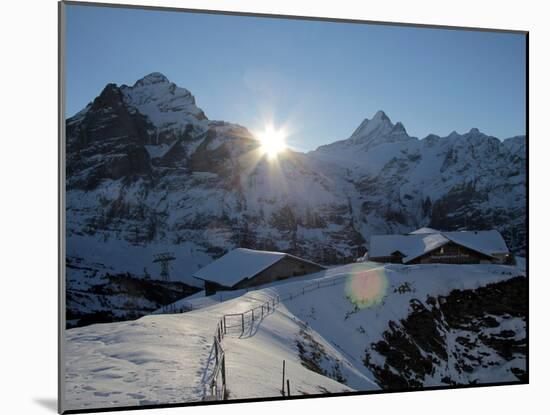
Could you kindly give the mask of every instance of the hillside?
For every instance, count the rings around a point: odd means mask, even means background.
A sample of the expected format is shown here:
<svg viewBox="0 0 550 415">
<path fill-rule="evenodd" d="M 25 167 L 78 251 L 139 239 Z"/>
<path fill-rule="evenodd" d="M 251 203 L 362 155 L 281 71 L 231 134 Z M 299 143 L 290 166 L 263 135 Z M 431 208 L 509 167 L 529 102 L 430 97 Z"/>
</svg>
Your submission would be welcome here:
<svg viewBox="0 0 550 415">
<path fill-rule="evenodd" d="M 90 408 L 107 405 L 116 406 L 198 401 L 205 397 L 212 366 L 211 348 L 216 325 L 222 315 L 243 312 L 268 300 L 283 298 L 277 308 L 262 319 L 246 320 L 245 331 L 229 317 L 227 334 L 221 342 L 226 352 L 227 385 L 230 399 L 280 396 L 282 360 L 286 361 L 292 394 L 336 393 L 341 391 L 416 388 L 425 386 L 477 384 L 492 382 L 518 382 L 526 379 L 526 282 L 523 270 L 518 267 L 494 265 L 421 265 L 409 266 L 362 263 L 337 267 L 312 275 L 276 283 L 209 307 L 182 314 L 145 316 L 135 321 L 101 324 L 68 330 L 66 334 L 66 393 L 69 408 Z M 317 283 L 321 288 L 303 291 Z"/>
<path fill-rule="evenodd" d="M 148 275 L 157 280 L 161 269 L 153 261 L 154 254 L 172 251 L 177 259 L 171 264 L 171 279 L 195 286 L 193 273 L 231 249 L 241 247 L 288 252 L 325 265 L 350 263 L 367 249 L 371 235 L 409 231 L 425 225 L 444 230 L 477 229 L 499 229 L 514 253 L 521 254 L 525 251 L 526 183 L 525 137 L 519 136 L 502 141 L 473 129 L 465 134 L 452 133 L 446 137 L 431 135 L 422 139 L 409 136 L 401 123 L 395 123 L 382 111 L 363 121 L 351 136 L 306 154 L 290 150 L 280 156 L 276 164 L 261 157 L 258 142 L 246 128 L 229 122 L 210 120 L 189 91 L 176 85 L 159 73 L 151 73 L 131 86 L 108 84 L 90 104 L 66 121 L 67 133 L 67 262 L 79 264 L 80 270 L 67 266 L 67 292 L 85 294 L 94 307 L 93 312 L 109 311 L 111 300 L 96 295 L 94 286 L 109 284 L 108 275 L 127 274 L 138 279 Z M 129 303 L 126 312 L 118 312 L 116 318 L 122 320 L 145 314 Z M 84 315 L 92 308 L 71 301 L 71 314 Z"/>
</svg>

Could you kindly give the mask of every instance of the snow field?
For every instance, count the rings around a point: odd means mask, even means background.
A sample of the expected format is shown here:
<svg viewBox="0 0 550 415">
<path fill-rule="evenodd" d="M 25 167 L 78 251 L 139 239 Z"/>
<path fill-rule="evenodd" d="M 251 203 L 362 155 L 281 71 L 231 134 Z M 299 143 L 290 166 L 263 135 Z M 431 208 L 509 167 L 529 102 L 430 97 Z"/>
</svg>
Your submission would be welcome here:
<svg viewBox="0 0 550 415">
<path fill-rule="evenodd" d="M 244 333 L 238 329 L 230 329 L 222 341 L 226 356 L 227 385 L 230 399 L 281 396 L 283 359 L 292 394 L 336 393 L 346 391 L 379 389 L 371 373 L 362 363 L 367 346 L 379 340 L 390 320 L 398 320 L 407 316 L 411 298 L 425 299 L 428 294 L 434 296 L 447 294 L 454 289 L 472 289 L 523 274 L 521 268 L 498 265 L 377 265 L 370 262 L 336 267 L 304 277 L 279 282 L 203 308 L 183 314 L 146 316 L 135 321 L 94 325 L 66 331 L 66 392 L 68 409 L 197 401 L 203 399 L 212 364 L 211 350 L 216 326 L 224 314 L 242 313 L 278 297 L 284 300 L 271 313 L 251 323 L 247 320 Z M 379 281 L 386 283 L 370 285 L 378 290 L 376 301 L 360 301 L 362 296 L 372 295 L 357 281 Z M 341 279 L 341 284 L 330 285 L 288 298 L 289 294 L 302 293 L 307 285 Z M 429 382 L 436 384 L 440 378 L 437 374 Z M 502 370 L 494 375 L 502 376 Z M 508 322 L 513 325 L 522 322 Z"/>
</svg>

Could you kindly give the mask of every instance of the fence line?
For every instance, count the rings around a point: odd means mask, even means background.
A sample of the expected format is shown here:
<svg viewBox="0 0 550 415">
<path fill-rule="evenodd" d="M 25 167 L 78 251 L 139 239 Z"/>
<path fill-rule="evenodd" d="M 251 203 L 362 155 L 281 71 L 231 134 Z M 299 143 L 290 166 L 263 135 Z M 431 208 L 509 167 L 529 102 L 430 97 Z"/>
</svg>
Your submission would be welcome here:
<svg viewBox="0 0 550 415">
<path fill-rule="evenodd" d="M 272 313 L 279 305 L 281 301 L 291 300 L 299 296 L 319 289 L 337 285 L 343 282 L 348 278 L 348 274 L 339 277 L 335 277 L 325 281 L 319 280 L 304 286 L 300 289 L 294 292 L 288 293 L 282 296 L 278 295 L 265 302 L 260 305 L 240 313 L 225 314 L 222 318 L 223 322 L 222 326 L 224 330 L 224 334 L 228 334 L 228 329 L 237 329 L 237 332 L 240 331 L 240 336 L 244 335 L 246 330 L 253 327 L 255 322 L 259 322 L 267 315 Z"/>
<path fill-rule="evenodd" d="M 214 336 L 214 341 L 211 349 L 210 356 L 214 355 L 215 362 L 212 374 L 209 381 L 208 380 L 209 389 L 204 393 L 203 400 L 225 400 L 227 397 L 227 384 L 226 375 L 225 352 L 221 344 L 221 342 L 225 334 L 224 321 L 221 317 L 216 326 L 216 330 Z"/>
<path fill-rule="evenodd" d="M 183 304 L 177 307 L 174 303 L 170 303 L 172 304 L 165 305 L 160 308 L 161 312 L 158 314 L 168 314 L 183 313 L 188 312 L 193 310 L 193 308 L 192 304 L 186 305 L 188 304 Z"/>
<path fill-rule="evenodd" d="M 222 347 L 221 343 L 223 339 L 228 333 L 228 329 L 239 329 L 242 337 L 248 328 L 253 328 L 256 320 L 259 324 L 264 317 L 272 313 L 279 306 L 281 301 L 291 300 L 299 296 L 319 289 L 337 285 L 343 282 L 348 278 L 348 274 L 338 277 L 334 277 L 326 281 L 318 280 L 310 284 L 303 286 L 301 290 L 272 298 L 258 306 L 252 308 L 240 313 L 224 314 L 217 323 L 211 353 L 213 352 L 215 359 L 215 363 L 212 375 L 208 383 L 209 389 L 205 393 L 203 400 L 223 400 L 227 399 L 227 385 L 225 361 L 226 354 Z M 290 397 L 290 386 L 287 378 L 287 393 Z"/>
<path fill-rule="evenodd" d="M 170 314 L 190 312 L 191 311 L 204 308 L 213 305 L 213 303 L 201 304 L 200 302 L 194 305 L 192 302 L 182 301 L 180 305 L 176 305 L 176 303 L 182 300 L 177 300 L 179 301 L 162 306 L 158 311 L 158 314 Z M 218 297 L 218 303 L 222 303 L 224 300 L 223 293 L 229 293 L 229 298 L 226 298 L 226 300 L 236 298 L 231 296 L 231 291 L 220 291 L 216 295 L 208 296 L 208 298 L 213 298 Z M 249 287 L 242 289 L 246 294 L 250 291 L 254 291 L 258 288 L 254 287 Z"/>
</svg>

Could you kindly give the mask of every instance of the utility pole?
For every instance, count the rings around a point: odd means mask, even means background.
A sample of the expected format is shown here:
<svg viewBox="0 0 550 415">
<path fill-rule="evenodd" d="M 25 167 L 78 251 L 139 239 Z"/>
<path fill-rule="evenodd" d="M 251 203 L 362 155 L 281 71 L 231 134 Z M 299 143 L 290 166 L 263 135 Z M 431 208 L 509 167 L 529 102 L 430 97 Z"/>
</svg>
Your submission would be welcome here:
<svg viewBox="0 0 550 415">
<path fill-rule="evenodd" d="M 169 271 L 170 263 L 171 262 L 176 259 L 173 253 L 165 252 L 166 253 L 161 253 L 154 255 L 154 263 L 159 263 L 161 268 L 160 276 L 162 281 L 169 281 L 170 279 Z"/>
</svg>

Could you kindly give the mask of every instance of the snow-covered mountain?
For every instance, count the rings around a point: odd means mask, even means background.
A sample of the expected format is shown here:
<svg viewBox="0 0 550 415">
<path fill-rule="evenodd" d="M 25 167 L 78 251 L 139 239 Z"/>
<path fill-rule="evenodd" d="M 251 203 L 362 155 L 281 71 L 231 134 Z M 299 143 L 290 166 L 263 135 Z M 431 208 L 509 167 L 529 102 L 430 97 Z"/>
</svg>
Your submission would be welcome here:
<svg viewBox="0 0 550 415">
<path fill-rule="evenodd" d="M 240 316 L 226 317 L 227 334 L 221 341 L 226 354 L 226 370 L 229 399 L 281 397 L 282 361 L 286 361 L 286 378 L 290 380 L 291 395 L 338 393 L 351 391 L 406 390 L 426 387 L 527 381 L 526 350 L 527 285 L 524 269 L 516 266 L 492 265 L 400 265 L 361 263 L 334 267 L 316 274 L 273 283 L 230 300 L 188 313 L 146 316 L 135 321 L 93 325 L 66 331 L 66 409 L 83 409 L 201 401 L 207 395 L 214 362 L 212 351 L 213 334 L 220 318 L 226 314 L 241 313 L 277 298 L 281 299 L 279 306 L 252 320 L 248 312 L 243 331 Z"/>
<path fill-rule="evenodd" d="M 476 229 L 497 229 L 501 231 L 511 249 L 519 254 L 525 252 L 526 185 L 526 157 L 525 136 L 518 136 L 501 141 L 494 137 L 488 136 L 473 128 L 466 134 L 452 133 L 445 137 L 430 135 L 423 139 L 410 137 L 401 122 L 394 123 L 380 110 L 371 120 L 365 119 L 350 138 L 320 147 L 307 155 L 325 163 L 338 166 L 345 171 L 344 177 L 354 186 L 356 222 L 364 235 L 407 232 L 414 228 L 425 226 L 447 230 Z"/>
<path fill-rule="evenodd" d="M 307 154 L 287 150 L 275 164 L 261 156 L 258 142 L 245 127 L 221 121 L 209 120 L 188 91 L 172 83 L 162 74 L 152 73 L 130 86 L 109 84 L 86 108 L 67 120 L 67 248 L 68 262 L 79 266 L 67 268 L 68 292 L 82 295 L 73 297 L 68 307 L 75 314 L 108 311 L 112 304 L 108 297 L 97 297 L 94 287 L 106 283 L 106 275 L 126 273 L 138 278 L 148 274 L 157 279 L 160 271 L 152 256 L 160 252 L 174 252 L 175 259 L 171 265 L 171 279 L 193 284 L 192 273 L 230 249 L 241 247 L 284 251 L 326 264 L 349 262 L 365 251 L 371 234 L 409 231 L 423 225 L 447 230 L 498 228 L 516 253 L 525 251 L 526 181 L 525 137 L 516 137 L 503 141 L 485 135 L 474 129 L 463 135 L 453 133 L 446 137 L 429 136 L 423 139 L 410 137 L 401 123 L 393 124 L 381 110 L 370 120 L 363 121 L 350 138 L 321 147 Z"/>
</svg>

